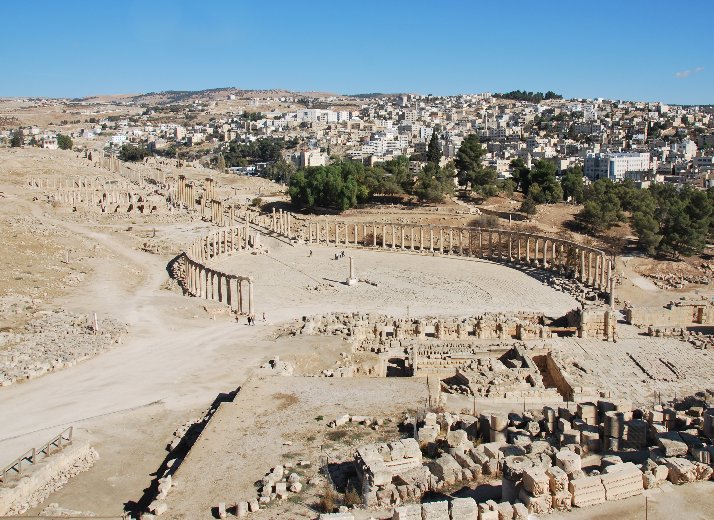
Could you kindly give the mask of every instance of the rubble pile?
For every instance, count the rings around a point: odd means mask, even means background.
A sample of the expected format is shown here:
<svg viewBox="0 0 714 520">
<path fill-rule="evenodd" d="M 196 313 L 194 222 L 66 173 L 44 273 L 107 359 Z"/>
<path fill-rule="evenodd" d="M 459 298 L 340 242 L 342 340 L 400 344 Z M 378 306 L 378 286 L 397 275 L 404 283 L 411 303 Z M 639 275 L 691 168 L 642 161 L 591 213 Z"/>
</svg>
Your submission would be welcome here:
<svg viewBox="0 0 714 520">
<path fill-rule="evenodd" d="M 62 309 L 51 311 L 35 311 L 21 331 L 15 332 L 0 332 L 0 386 L 7 386 L 24 379 L 32 379 L 53 371 L 65 368 L 92 357 L 121 342 L 121 338 L 127 331 L 125 325 L 111 318 L 104 318 L 97 320 L 98 330 L 95 331 L 92 317 L 72 313 Z"/>
<path fill-rule="evenodd" d="M 355 465 L 361 484 L 363 502 L 366 507 L 395 507 L 393 518 L 463 518 L 453 512 L 479 511 L 473 518 L 512 518 L 517 514 L 546 514 L 554 510 L 568 510 L 572 507 L 586 507 L 642 494 L 644 490 L 658 487 L 668 480 L 673 486 L 711 478 L 714 471 L 714 408 L 706 408 L 700 399 L 689 399 L 647 409 L 633 409 L 629 401 L 607 400 L 579 403 L 576 409 L 545 407 L 541 410 L 524 413 L 473 415 L 428 412 L 420 420 L 411 419 L 417 438 L 359 447 L 355 455 Z M 499 478 L 502 485 L 502 503 L 491 501 L 484 504 L 443 502 L 438 505 L 402 505 L 406 502 L 417 501 L 428 492 L 449 493 L 462 485 Z"/>
</svg>

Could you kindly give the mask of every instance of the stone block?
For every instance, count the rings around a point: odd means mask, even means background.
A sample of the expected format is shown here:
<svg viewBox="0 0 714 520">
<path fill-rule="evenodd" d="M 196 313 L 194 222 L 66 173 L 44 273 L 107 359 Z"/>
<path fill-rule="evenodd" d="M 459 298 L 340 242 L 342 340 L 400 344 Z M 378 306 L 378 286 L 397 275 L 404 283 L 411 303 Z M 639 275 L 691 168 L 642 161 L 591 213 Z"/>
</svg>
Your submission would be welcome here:
<svg viewBox="0 0 714 520">
<path fill-rule="evenodd" d="M 498 520 L 512 520 L 514 514 L 513 505 L 508 502 L 502 502 L 497 505 L 496 510 L 498 513 Z"/>
<path fill-rule="evenodd" d="M 490 458 L 498 460 L 503 457 L 503 452 L 502 454 L 501 448 L 508 445 L 504 442 L 493 442 L 489 443 L 485 443 L 480 446 L 485 454 Z"/>
<path fill-rule="evenodd" d="M 424 444 L 428 443 L 435 442 L 438 436 L 439 431 L 440 431 L 438 426 L 424 426 L 417 431 L 417 439 L 419 443 Z"/>
<path fill-rule="evenodd" d="M 498 520 L 499 516 L 497 511 L 493 511 L 489 510 L 490 511 L 486 511 L 479 513 L 478 518 L 478 520 Z"/>
<path fill-rule="evenodd" d="M 549 479 L 542 467 L 533 467 L 524 471 L 522 478 L 524 489 L 533 496 L 540 496 L 549 493 Z"/>
<path fill-rule="evenodd" d="M 415 458 L 421 460 L 422 458 L 422 454 L 420 449 L 419 444 L 416 439 L 411 438 L 407 438 L 400 441 L 404 448 L 404 458 Z"/>
<path fill-rule="evenodd" d="M 569 491 L 565 490 L 556 494 L 551 495 L 551 505 L 553 510 L 560 511 L 569 511 L 572 506 L 572 496 Z"/>
<path fill-rule="evenodd" d="M 302 490 L 303 484 L 299 482 L 295 482 L 290 485 L 290 486 L 289 490 L 294 493 L 300 493 Z"/>
<path fill-rule="evenodd" d="M 539 496 L 533 496 L 524 489 L 519 492 L 518 498 L 527 508 L 529 513 L 539 515 L 551 513 L 552 508 L 552 501 L 551 496 L 547 494 Z"/>
<path fill-rule="evenodd" d="M 663 449 L 666 457 L 685 457 L 688 451 L 688 447 L 678 432 L 673 431 L 671 432 L 665 432 L 657 434 L 657 443 L 659 447 Z"/>
<path fill-rule="evenodd" d="M 433 502 L 423 503 L 421 507 L 422 520 L 450 520 L 449 509 L 449 505 L 448 501 L 439 501 L 437 502 Z"/>
<path fill-rule="evenodd" d="M 555 457 L 556 461 L 556 465 L 562 469 L 567 473 L 570 473 L 581 469 L 582 462 L 580 456 L 573 452 L 569 450 L 563 450 L 556 453 Z"/>
<path fill-rule="evenodd" d="M 513 515 L 513 520 L 528 520 L 529 515 L 527 507 L 521 503 L 517 503 L 513 505 L 514 514 Z"/>
<path fill-rule="evenodd" d="M 682 484 L 697 481 L 696 468 L 693 462 L 683 458 L 670 457 L 663 459 L 663 461 L 668 470 L 668 480 L 674 484 Z"/>
<path fill-rule="evenodd" d="M 604 503 L 606 499 L 605 489 L 599 476 L 594 476 L 590 477 L 583 477 L 569 481 L 569 491 L 573 498 L 573 505 L 577 507 L 585 507 L 597 504 Z"/>
<path fill-rule="evenodd" d="M 259 502 L 258 500 L 253 500 L 248 503 L 250 512 L 255 512 L 259 510 L 260 509 Z"/>
<path fill-rule="evenodd" d="M 454 430 L 448 432 L 446 438 L 447 445 L 451 448 L 455 448 L 463 446 L 470 444 L 470 441 L 468 439 L 467 432 L 463 430 Z"/>
<path fill-rule="evenodd" d="M 226 506 L 224 502 L 220 502 L 218 505 L 217 509 L 218 511 L 218 515 L 220 519 L 225 519 L 227 515 L 226 512 Z"/>
<path fill-rule="evenodd" d="M 422 509 L 420 504 L 409 504 L 395 507 L 393 515 L 392 520 L 422 520 Z"/>
<path fill-rule="evenodd" d="M 443 454 L 438 459 L 430 463 L 429 466 L 432 473 L 437 477 L 442 480 L 448 485 L 454 484 L 462 476 L 461 467 L 451 455 Z"/>
<path fill-rule="evenodd" d="M 451 519 L 477 520 L 478 516 L 478 509 L 476 501 L 472 498 L 455 498 L 451 500 L 450 505 Z"/>
<path fill-rule="evenodd" d="M 515 481 L 520 480 L 525 470 L 533 466 L 533 462 L 528 458 L 521 456 L 511 456 L 504 459 L 502 471 L 504 478 Z"/>
<path fill-rule="evenodd" d="M 241 501 L 236 504 L 236 510 L 235 508 L 236 515 L 237 517 L 242 518 L 246 517 L 248 515 L 249 511 L 249 506 L 248 502 L 244 501 Z"/>
<path fill-rule="evenodd" d="M 549 489 L 551 494 L 557 494 L 567 492 L 569 480 L 567 473 L 559 467 L 555 466 L 545 471 L 549 479 Z"/>
</svg>

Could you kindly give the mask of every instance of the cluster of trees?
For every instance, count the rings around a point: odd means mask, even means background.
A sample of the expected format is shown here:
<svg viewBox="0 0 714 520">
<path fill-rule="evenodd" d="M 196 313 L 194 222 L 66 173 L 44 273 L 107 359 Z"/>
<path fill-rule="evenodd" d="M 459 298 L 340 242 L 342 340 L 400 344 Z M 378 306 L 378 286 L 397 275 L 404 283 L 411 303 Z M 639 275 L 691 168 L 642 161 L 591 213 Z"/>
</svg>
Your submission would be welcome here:
<svg viewBox="0 0 714 520">
<path fill-rule="evenodd" d="M 248 143 L 239 143 L 234 141 L 229 144 L 229 148 L 223 154 L 225 162 L 228 167 L 243 166 L 247 166 L 252 163 L 259 162 L 272 162 L 280 160 L 282 156 L 282 150 L 295 146 L 297 142 L 291 141 L 287 141 L 281 138 L 262 138 Z"/>
<path fill-rule="evenodd" d="M 73 145 L 73 141 L 72 140 L 69 136 L 61 134 L 57 134 L 57 139 L 58 147 L 63 150 L 67 150 L 72 149 Z"/>
<path fill-rule="evenodd" d="M 328 166 L 310 167 L 292 174 L 289 180 L 289 192 L 292 202 L 297 206 L 306 208 L 323 207 L 335 208 L 342 211 L 373 200 L 379 196 L 397 197 L 404 195 L 416 196 L 421 202 L 441 202 L 445 196 L 453 194 L 456 171 L 453 164 L 440 165 L 442 154 L 437 130 L 432 135 L 425 157 L 428 162 L 418 174 L 410 172 L 410 159 L 404 156 L 370 167 L 365 167 L 362 163 L 347 161 L 335 163 Z M 273 165 L 278 175 L 283 175 L 285 168 L 278 162 Z"/>
<path fill-rule="evenodd" d="M 517 188 L 524 193 L 525 197 L 520 209 L 528 214 L 535 214 L 538 204 L 553 203 L 571 200 L 577 203 L 582 203 L 584 195 L 584 188 L 582 168 L 578 166 L 570 168 L 564 172 L 559 180 L 557 176 L 557 169 L 554 162 L 543 159 L 534 161 L 532 169 L 528 167 L 519 157 L 510 163 L 513 169 L 513 179 Z"/>
<path fill-rule="evenodd" d="M 602 179 L 585 188 L 584 198 L 586 202 L 583 209 L 576 218 L 590 233 L 597 234 L 621 222 L 629 221 L 637 237 L 640 249 L 650 255 L 687 256 L 702 253 L 709 239 L 714 236 L 714 188 L 704 192 L 687 186 L 681 187 L 668 184 L 653 185 L 646 189 L 639 189 L 631 182 L 614 183 L 607 179 Z"/>
<path fill-rule="evenodd" d="M 122 145 L 119 154 L 119 158 L 123 161 L 136 162 L 141 161 L 145 158 L 150 155 L 147 149 L 142 147 L 138 147 L 129 143 Z"/>
<path fill-rule="evenodd" d="M 23 132 L 21 128 L 18 128 L 17 130 L 13 132 L 10 142 L 10 146 L 13 147 L 21 147 L 24 143 L 24 137 Z"/>
<path fill-rule="evenodd" d="M 563 96 L 551 91 L 545 93 L 517 90 L 501 94 L 494 94 L 494 97 L 503 99 L 507 99 L 530 102 L 534 103 L 538 103 L 544 100 L 555 99 L 563 99 Z"/>
</svg>

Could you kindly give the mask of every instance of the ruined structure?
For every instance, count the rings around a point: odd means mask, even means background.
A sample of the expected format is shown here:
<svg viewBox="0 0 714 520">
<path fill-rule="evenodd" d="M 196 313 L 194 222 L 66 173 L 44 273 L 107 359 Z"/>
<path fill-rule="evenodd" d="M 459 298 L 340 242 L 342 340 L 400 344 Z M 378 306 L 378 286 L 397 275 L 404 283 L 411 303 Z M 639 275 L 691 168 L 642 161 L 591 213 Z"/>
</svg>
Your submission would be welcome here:
<svg viewBox="0 0 714 520">
<path fill-rule="evenodd" d="M 308 244 L 333 244 L 339 246 L 358 246 L 475 257 L 535 267 L 571 275 L 584 284 L 613 294 L 613 261 L 603 251 L 562 239 L 513 230 L 392 223 L 359 223 L 320 221 L 307 222 L 304 238 Z"/>
</svg>

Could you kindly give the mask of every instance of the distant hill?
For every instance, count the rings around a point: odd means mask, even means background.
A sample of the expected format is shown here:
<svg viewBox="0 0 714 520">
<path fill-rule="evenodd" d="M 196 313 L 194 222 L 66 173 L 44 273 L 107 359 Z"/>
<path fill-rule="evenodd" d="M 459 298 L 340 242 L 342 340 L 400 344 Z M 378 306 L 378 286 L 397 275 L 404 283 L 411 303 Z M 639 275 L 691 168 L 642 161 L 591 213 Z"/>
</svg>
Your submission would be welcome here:
<svg viewBox="0 0 714 520">
<path fill-rule="evenodd" d="M 497 93 L 493 95 L 496 98 L 531 102 L 534 103 L 538 103 L 544 100 L 557 99 L 563 99 L 563 96 L 554 92 L 550 91 L 544 93 L 517 90 L 501 94 Z"/>
</svg>

